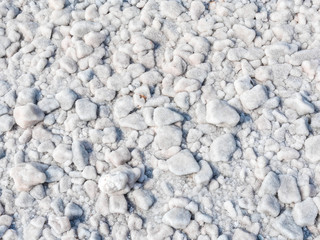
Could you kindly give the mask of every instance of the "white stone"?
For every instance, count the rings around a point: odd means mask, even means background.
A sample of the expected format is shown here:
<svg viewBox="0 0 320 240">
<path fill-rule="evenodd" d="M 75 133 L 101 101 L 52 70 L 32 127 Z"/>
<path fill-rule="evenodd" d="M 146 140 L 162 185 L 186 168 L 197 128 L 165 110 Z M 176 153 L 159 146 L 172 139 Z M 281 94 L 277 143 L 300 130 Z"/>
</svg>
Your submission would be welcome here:
<svg viewBox="0 0 320 240">
<path fill-rule="evenodd" d="M 182 132 L 178 127 L 174 126 L 161 126 L 163 127 L 158 127 L 156 130 L 156 135 L 154 139 L 154 143 L 161 149 L 168 149 L 171 147 L 176 146 L 180 146 L 180 145 L 182 141 Z"/>
<path fill-rule="evenodd" d="M 66 88 L 55 95 L 55 96 L 59 103 L 61 108 L 62 109 L 66 111 L 70 110 L 73 106 L 73 105 L 77 98 L 77 94 L 72 90 L 68 88 Z"/>
<path fill-rule="evenodd" d="M 59 10 L 63 9 L 65 4 L 65 0 L 49 0 L 48 3 L 50 8 L 54 9 L 55 10 Z"/>
<path fill-rule="evenodd" d="M 52 228 L 55 233 L 60 234 L 61 234 L 71 229 L 71 225 L 69 220 L 68 217 L 64 216 L 60 217 L 58 216 L 50 215 L 49 218 L 48 223 L 51 228 Z"/>
<path fill-rule="evenodd" d="M 204 160 L 200 160 L 202 161 L 199 161 L 200 169 L 196 174 L 194 174 L 193 178 L 196 184 L 201 185 L 202 185 L 206 186 L 211 180 L 213 176 L 213 172 L 208 162 Z"/>
<path fill-rule="evenodd" d="M 186 72 L 186 68 L 187 70 L 187 65 L 185 61 L 180 57 L 178 56 L 174 56 L 173 60 L 171 62 L 163 64 L 163 71 L 167 73 L 175 76 L 179 76 Z"/>
<path fill-rule="evenodd" d="M 76 112 L 80 119 L 84 121 L 88 121 L 95 120 L 97 117 L 97 105 L 91 102 L 90 100 L 86 99 L 78 99 L 75 104 Z"/>
<path fill-rule="evenodd" d="M 62 168 L 61 168 L 57 166 L 53 165 L 51 166 L 45 171 L 46 177 L 47 178 L 46 181 L 48 183 L 60 181 L 60 179 L 64 176 L 64 172 Z"/>
<path fill-rule="evenodd" d="M 260 201 L 257 208 L 258 212 L 260 212 L 268 216 L 269 215 L 273 217 L 277 217 L 279 215 L 280 211 L 280 205 L 278 201 L 274 196 L 270 195 L 264 195 Z"/>
<path fill-rule="evenodd" d="M 240 95 L 244 92 L 251 89 L 253 87 L 252 82 L 252 80 L 250 76 L 246 75 L 247 76 L 244 76 L 235 80 L 234 83 L 235 90 L 236 90 L 239 95 Z"/>
<path fill-rule="evenodd" d="M 136 113 L 133 113 L 119 120 L 119 123 L 121 127 L 134 129 L 135 130 L 144 130 L 148 127 L 147 126 L 145 122 L 144 119 L 140 114 Z"/>
<path fill-rule="evenodd" d="M 296 203 L 294 207 L 293 206 L 292 215 L 294 220 L 296 224 L 302 227 L 306 226 L 310 226 L 314 225 L 316 217 L 317 217 L 318 213 L 318 209 L 316 205 L 312 199 L 311 198 L 307 198 L 307 199 L 299 203 Z"/>
<path fill-rule="evenodd" d="M 85 35 L 90 32 L 95 31 L 100 31 L 102 26 L 100 23 L 93 22 L 89 21 L 76 21 L 78 22 L 74 22 L 71 27 L 70 34 L 74 36 L 82 38 Z"/>
<path fill-rule="evenodd" d="M 152 194 L 149 190 L 138 189 L 132 192 L 132 193 L 134 200 L 135 203 L 137 207 L 145 211 L 150 209 L 150 208 L 153 204 L 155 200 L 153 195 Z"/>
<path fill-rule="evenodd" d="M 278 197 L 280 201 L 286 204 L 296 203 L 301 201 L 301 198 L 299 190 L 297 184 L 296 180 L 293 176 L 287 175 L 280 175 L 280 186 L 278 190 Z"/>
<path fill-rule="evenodd" d="M 125 96 L 118 98 L 114 104 L 114 116 L 119 119 L 125 117 L 135 108 L 133 100 L 134 99 L 130 96 Z"/>
<path fill-rule="evenodd" d="M 263 196 L 267 194 L 274 195 L 276 194 L 280 186 L 280 181 L 278 175 L 272 171 L 270 171 L 264 179 L 258 192 L 259 196 Z"/>
<path fill-rule="evenodd" d="M 284 160 L 288 161 L 294 159 L 298 159 L 300 155 L 298 151 L 292 148 L 287 147 L 283 147 L 277 154 L 278 161 L 279 160 L 281 161 Z"/>
<path fill-rule="evenodd" d="M 174 88 L 174 91 L 177 92 L 185 92 L 183 91 L 189 92 L 193 92 L 199 90 L 201 87 L 201 82 L 195 79 L 184 78 L 180 78 L 180 79 L 176 81 Z"/>
<path fill-rule="evenodd" d="M 320 135 L 316 136 L 312 136 L 306 139 L 305 142 L 305 157 L 312 163 L 317 163 L 320 159 L 320 150 L 319 146 L 320 142 Z"/>
<path fill-rule="evenodd" d="M 182 229 L 186 228 L 189 224 L 191 220 L 191 215 L 189 211 L 182 208 L 173 208 L 170 210 L 163 216 L 162 221 L 164 223 L 174 228 L 178 229 Z"/>
<path fill-rule="evenodd" d="M 98 48 L 106 39 L 106 35 L 98 32 L 89 32 L 88 34 L 84 35 L 83 40 L 84 38 L 85 44 L 86 44 L 93 47 L 94 48 Z"/>
<path fill-rule="evenodd" d="M 254 30 L 247 27 L 239 24 L 235 24 L 233 27 L 233 30 L 236 37 L 240 39 L 248 45 L 255 39 L 256 34 Z"/>
<path fill-rule="evenodd" d="M 158 107 L 156 108 L 155 108 L 153 116 L 155 125 L 157 126 L 161 126 L 168 125 L 178 122 L 183 121 L 183 119 L 184 119 L 182 115 L 174 111 L 169 108 L 163 107 Z"/>
<path fill-rule="evenodd" d="M 72 58 L 65 56 L 60 59 L 60 67 L 66 71 L 67 73 L 71 74 L 75 73 L 78 69 L 77 61 L 76 63 Z"/>
<path fill-rule="evenodd" d="M 111 197 L 110 195 L 109 203 L 110 213 L 114 213 L 123 214 L 127 213 L 128 206 L 127 201 L 124 195 L 115 195 L 117 196 L 112 195 Z"/>
<path fill-rule="evenodd" d="M 193 20 L 198 20 L 203 12 L 205 11 L 205 7 L 203 3 L 200 1 L 192 1 L 190 7 L 189 11 L 190 15 Z"/>
<path fill-rule="evenodd" d="M 150 223 L 147 227 L 147 239 L 154 240 L 162 240 L 172 236 L 174 232 L 174 230 L 170 227 L 168 225 L 156 223 Z"/>
<path fill-rule="evenodd" d="M 44 112 L 46 113 L 46 114 L 51 112 L 59 108 L 60 104 L 59 103 L 56 99 L 52 98 L 45 98 L 41 100 L 38 103 L 39 108 Z"/>
<path fill-rule="evenodd" d="M 0 132 L 7 132 L 11 130 L 15 122 L 13 117 L 6 114 L 1 116 L 0 117 Z"/>
<path fill-rule="evenodd" d="M 128 67 L 130 63 L 130 56 L 125 53 L 119 51 L 115 51 L 117 52 L 113 53 L 112 58 L 114 67 L 118 70 L 124 69 Z"/>
<path fill-rule="evenodd" d="M 42 216 L 38 216 L 38 217 L 33 218 L 28 225 L 24 228 L 24 233 L 23 231 L 24 238 L 27 238 L 31 240 L 38 240 L 41 236 L 44 225 L 46 221 L 46 218 Z"/>
<path fill-rule="evenodd" d="M 29 163 L 21 163 L 13 167 L 10 171 L 10 175 L 13 179 L 15 184 L 15 188 L 19 191 L 29 191 L 36 185 L 44 183 L 46 180 L 46 175 L 42 172 Z"/>
<path fill-rule="evenodd" d="M 284 100 L 284 105 L 294 110 L 301 116 L 307 114 L 313 113 L 315 111 L 314 106 L 314 105 L 307 101 L 301 94 L 297 93 L 298 94 L 295 94 L 291 97 Z"/>
<path fill-rule="evenodd" d="M 20 127 L 25 128 L 31 127 L 44 119 L 44 114 L 40 108 L 36 105 L 32 103 L 28 103 L 27 105 L 21 106 L 15 108 L 13 114 L 15 121 Z"/>
<path fill-rule="evenodd" d="M 78 204 L 71 202 L 72 203 L 68 203 L 65 208 L 64 212 L 65 216 L 66 216 L 71 220 L 77 219 L 78 218 L 82 216 L 83 214 L 83 210 Z"/>
<path fill-rule="evenodd" d="M 183 6 L 178 2 L 174 1 L 162 1 L 160 5 L 160 11 L 162 15 L 169 18 L 176 19 L 184 10 Z"/>
<path fill-rule="evenodd" d="M 224 134 L 224 135 L 217 137 L 212 143 L 210 147 L 210 160 L 214 162 L 225 161 L 229 161 L 236 150 L 237 149 L 235 140 L 233 135 L 231 134 Z"/>
<path fill-rule="evenodd" d="M 186 175 L 198 172 L 200 169 L 200 167 L 190 151 L 186 149 L 184 149 L 167 160 L 169 170 L 176 175 L 180 176 L 182 175 Z"/>
<path fill-rule="evenodd" d="M 70 164 L 72 160 L 72 154 L 71 145 L 60 143 L 62 144 L 57 145 L 57 146 L 54 150 L 52 154 L 54 160 L 59 163 L 62 164 L 68 163 Z"/>
<path fill-rule="evenodd" d="M 75 140 L 72 144 L 72 153 L 73 159 L 72 157 L 73 162 L 77 169 L 78 170 L 82 171 L 88 164 L 89 160 L 89 155 L 82 142 L 77 140 Z"/>
<path fill-rule="evenodd" d="M 241 102 L 245 109 L 249 110 L 253 110 L 260 107 L 262 105 L 268 100 L 266 89 L 263 85 L 257 85 L 251 89 L 246 91 L 241 94 L 240 98 Z"/>
<path fill-rule="evenodd" d="M 215 125 L 221 127 L 233 127 L 237 125 L 240 120 L 240 117 L 236 110 L 234 109 L 230 106 L 224 101 L 216 99 L 213 100 L 207 103 L 206 110 L 206 118 L 207 122 Z"/>
<path fill-rule="evenodd" d="M 162 76 L 159 71 L 153 70 L 145 72 L 140 75 L 139 80 L 140 81 L 144 84 L 149 85 L 155 85 L 162 82 L 163 77 Z"/>
<path fill-rule="evenodd" d="M 131 154 L 127 147 L 120 147 L 116 150 L 106 154 L 106 159 L 110 162 L 116 167 L 124 164 L 130 160 L 131 158 Z"/>
<path fill-rule="evenodd" d="M 291 212 L 288 210 L 286 210 L 277 218 L 272 222 L 273 227 L 277 230 L 280 234 L 289 239 L 296 240 L 303 240 L 303 233 L 302 228 L 295 224 Z"/>
<path fill-rule="evenodd" d="M 34 88 L 24 88 L 18 93 L 17 102 L 20 105 L 26 105 L 28 103 L 36 103 L 39 93 L 38 89 Z"/>
<path fill-rule="evenodd" d="M 257 238 L 257 236 L 253 234 L 238 228 L 234 231 L 234 233 L 232 239 L 233 240 L 256 240 Z"/>
</svg>

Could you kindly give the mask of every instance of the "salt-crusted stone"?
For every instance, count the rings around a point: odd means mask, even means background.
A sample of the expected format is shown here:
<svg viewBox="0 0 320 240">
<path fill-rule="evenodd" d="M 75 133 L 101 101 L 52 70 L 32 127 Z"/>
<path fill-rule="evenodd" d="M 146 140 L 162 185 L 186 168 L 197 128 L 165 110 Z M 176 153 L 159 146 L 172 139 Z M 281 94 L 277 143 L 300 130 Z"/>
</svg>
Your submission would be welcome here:
<svg viewBox="0 0 320 240">
<path fill-rule="evenodd" d="M 182 115 L 174 111 L 169 108 L 163 107 L 157 107 L 159 108 L 155 108 L 153 116 L 156 126 L 160 126 L 169 125 L 183 120 L 184 119 Z"/>
<path fill-rule="evenodd" d="M 268 194 L 273 195 L 275 195 L 277 192 L 280 186 L 280 181 L 278 175 L 272 171 L 270 171 L 264 179 L 259 190 L 258 194 L 261 196 Z"/>
<path fill-rule="evenodd" d="M 147 226 L 147 239 L 154 240 L 160 240 L 165 239 L 173 235 L 174 231 L 172 228 L 165 224 L 151 223 Z"/>
<path fill-rule="evenodd" d="M 233 127 L 237 125 L 240 120 L 240 117 L 236 110 L 234 109 L 230 106 L 224 101 L 216 99 L 214 99 L 207 103 L 206 112 L 206 118 L 207 122 L 215 125 L 221 127 Z"/>
<path fill-rule="evenodd" d="M 10 175 L 13 179 L 15 183 L 15 188 L 19 191 L 30 191 L 32 187 L 45 182 L 46 180 L 46 175 L 42 172 L 29 163 L 21 163 L 13 167 L 10 171 Z"/>
<path fill-rule="evenodd" d="M 314 48 L 316 49 L 311 49 L 301 50 L 296 52 L 290 56 L 290 64 L 297 66 L 302 64 L 302 62 L 308 60 L 317 59 L 320 53 L 320 48 Z"/>
<path fill-rule="evenodd" d="M 78 218 L 82 216 L 83 214 L 83 210 L 78 204 L 71 202 L 72 203 L 68 203 L 65 208 L 64 212 L 65 216 L 66 216 L 71 220 L 77 219 Z"/>
<path fill-rule="evenodd" d="M 136 130 L 145 130 L 147 127 L 146 122 L 145 124 L 144 118 L 139 114 L 137 113 L 133 113 L 119 120 L 119 123 L 121 127 L 130 128 Z"/>
<path fill-rule="evenodd" d="M 163 78 L 159 71 L 153 70 L 152 70 L 141 74 L 139 78 L 139 82 L 140 80 L 143 84 L 150 85 L 154 85 L 162 82 Z"/>
<path fill-rule="evenodd" d="M 38 105 L 41 110 L 46 113 L 46 114 L 51 112 L 59 108 L 60 105 L 59 104 L 57 100 L 53 98 L 46 98 L 42 99 L 42 100 L 38 102 Z"/>
<path fill-rule="evenodd" d="M 242 93 L 240 97 L 241 102 L 245 109 L 252 110 L 253 110 L 259 107 L 267 101 L 268 97 L 266 92 L 266 88 L 262 85 L 258 85 L 254 87 L 253 88 Z"/>
<path fill-rule="evenodd" d="M 78 69 L 77 61 L 76 63 L 72 58 L 65 56 L 60 59 L 60 64 L 61 68 L 65 70 L 67 73 L 71 74 L 75 73 Z"/>
<path fill-rule="evenodd" d="M 11 130 L 15 122 L 13 117 L 6 114 L 1 116 L 0 117 L 0 132 L 6 132 Z"/>
<path fill-rule="evenodd" d="M 168 149 L 171 147 L 176 146 L 180 146 L 180 145 L 182 141 L 182 132 L 179 127 L 173 126 L 161 126 L 163 127 L 158 127 L 156 130 L 156 135 L 154 139 L 155 144 L 161 149 Z"/>
<path fill-rule="evenodd" d="M 70 32 L 70 34 L 77 37 L 82 37 L 88 33 L 92 31 L 100 31 L 102 26 L 100 23 L 93 22 L 89 21 L 78 21 L 73 23 Z"/>
<path fill-rule="evenodd" d="M 40 108 L 36 105 L 32 103 L 28 103 L 27 105 L 21 106 L 15 108 L 13 114 L 15 121 L 19 126 L 23 128 L 27 128 L 32 126 L 36 124 L 44 119 L 44 114 Z"/>
<path fill-rule="evenodd" d="M 234 85 L 235 89 L 237 92 L 237 93 L 241 95 L 244 92 L 251 89 L 253 87 L 250 76 L 247 75 L 242 77 L 234 81 Z"/>
<path fill-rule="evenodd" d="M 200 169 L 200 167 L 189 150 L 185 149 L 184 149 L 167 160 L 169 170 L 176 175 L 180 176 L 182 175 L 186 175 L 198 172 Z"/>
<path fill-rule="evenodd" d="M 241 229 L 237 228 L 234 232 L 232 239 L 233 240 L 255 240 L 258 238 L 253 234 L 248 232 Z"/>
<path fill-rule="evenodd" d="M 177 92 L 185 92 L 183 91 L 189 92 L 193 92 L 199 90 L 201 87 L 201 82 L 195 79 L 181 78 L 175 82 L 174 91 Z"/>
<path fill-rule="evenodd" d="M 178 56 L 174 56 L 173 60 L 171 62 L 163 64 L 163 71 L 167 73 L 171 74 L 175 76 L 179 76 L 186 72 L 186 68 L 187 70 L 187 65 L 185 61 L 180 57 Z"/>
<path fill-rule="evenodd" d="M 273 217 L 277 217 L 279 215 L 280 211 L 280 205 L 278 201 L 274 196 L 270 195 L 264 195 L 260 201 L 258 205 L 258 206 L 257 210 L 262 213 L 266 215 L 269 215 Z"/>
<path fill-rule="evenodd" d="M 75 106 L 76 112 L 80 119 L 84 121 L 88 121 L 95 120 L 97 117 L 97 105 L 91 102 L 90 100 L 86 99 L 80 99 L 76 101 Z"/>
<path fill-rule="evenodd" d="M 136 181 L 140 178 L 141 174 L 141 170 L 138 168 L 132 168 L 128 166 L 122 165 L 110 171 L 110 172 L 101 176 L 99 180 L 98 186 L 101 191 L 110 195 L 119 195 L 128 193 L 133 186 Z"/>
<path fill-rule="evenodd" d="M 233 135 L 231 134 L 224 134 L 224 135 L 217 137 L 212 143 L 210 147 L 210 160 L 215 162 L 222 161 L 229 161 L 233 154 L 236 150 L 237 149 L 235 140 Z"/>
<path fill-rule="evenodd" d="M 192 1 L 190 7 L 189 11 L 190 15 L 193 20 L 198 20 L 201 15 L 205 10 L 205 8 L 204 4 L 200 1 Z"/>
<path fill-rule="evenodd" d="M 62 144 L 57 145 L 57 146 L 54 150 L 52 154 L 54 160 L 59 163 L 61 164 L 68 163 L 70 164 L 72 160 L 72 154 L 71 145 L 60 143 Z"/>
<path fill-rule="evenodd" d="M 72 90 L 68 88 L 66 88 L 55 95 L 55 96 L 59 103 L 61 108 L 62 109 L 66 111 L 70 110 L 73 106 L 73 105 L 77 98 L 77 94 Z"/>
<path fill-rule="evenodd" d="M 278 160 L 283 161 L 281 160 L 286 160 L 286 161 L 294 159 L 298 159 L 300 155 L 298 151 L 292 148 L 286 147 L 282 148 L 277 154 L 277 156 Z"/>
<path fill-rule="evenodd" d="M 301 94 L 297 93 L 298 94 L 294 94 L 292 97 L 285 99 L 284 104 L 286 106 L 294 110 L 301 116 L 307 114 L 313 113 L 315 110 L 313 104 L 307 101 Z"/>
<path fill-rule="evenodd" d="M 248 45 L 253 41 L 256 35 L 255 31 L 252 29 L 250 29 L 245 26 L 239 24 L 235 24 L 233 27 L 233 29 L 235 36 L 243 41 Z"/>
<path fill-rule="evenodd" d="M 123 214 L 127 213 L 128 206 L 127 201 L 124 195 L 112 195 L 111 197 L 110 195 L 109 203 L 110 213 L 114 213 Z"/>
<path fill-rule="evenodd" d="M 85 44 L 86 44 L 93 47 L 94 48 L 98 48 L 101 44 L 102 43 L 106 40 L 106 35 L 99 32 L 89 32 L 88 34 L 84 35 L 83 40 L 84 38 Z"/>
<path fill-rule="evenodd" d="M 50 8 L 54 9 L 55 10 L 59 10 L 63 9 L 65 4 L 65 0 L 49 0 L 48 3 Z"/>
<path fill-rule="evenodd" d="M 285 210 L 280 216 L 274 220 L 272 224 L 273 226 L 280 234 L 289 239 L 296 240 L 303 240 L 303 233 L 302 228 L 297 225 L 296 224 L 293 219 L 291 212 L 289 210 Z"/>
<path fill-rule="evenodd" d="M 127 54 L 120 51 L 116 51 L 112 56 L 114 67 L 118 70 L 120 70 L 125 68 L 129 66 L 130 62 L 130 58 Z"/>
<path fill-rule="evenodd" d="M 39 90 L 35 88 L 25 88 L 18 93 L 17 102 L 20 105 L 26 105 L 28 103 L 36 103 L 39 94 Z"/>
<path fill-rule="evenodd" d="M 307 198 L 307 199 L 299 203 L 296 203 L 294 207 L 293 206 L 292 215 L 294 220 L 296 224 L 302 227 L 306 226 L 310 226 L 314 225 L 316 217 L 317 217 L 318 213 L 318 209 L 312 198 Z"/>
<path fill-rule="evenodd" d="M 175 207 L 177 208 L 173 208 L 170 210 L 164 215 L 162 219 L 163 223 L 164 223 L 174 228 L 179 229 L 183 229 L 187 227 L 191 220 L 191 215 L 189 211 L 185 209 Z"/>
<path fill-rule="evenodd" d="M 125 117 L 135 108 L 133 100 L 134 99 L 130 96 L 125 96 L 118 98 L 114 104 L 114 116 L 119 119 Z"/>
<path fill-rule="evenodd" d="M 27 226 L 28 227 L 24 228 L 24 233 L 23 231 L 24 238 L 27 238 L 31 240 L 36 240 L 40 238 L 42 233 L 43 228 L 47 218 L 40 216 L 37 217 L 33 218 Z"/>
<path fill-rule="evenodd" d="M 49 218 L 48 223 L 51 228 L 52 228 L 55 233 L 60 234 L 61 234 L 71 229 L 71 227 L 70 220 L 65 216 L 60 217 L 58 216 L 50 215 Z"/>
<path fill-rule="evenodd" d="M 196 184 L 201 185 L 206 185 L 209 183 L 213 176 L 213 172 L 208 162 L 204 160 L 200 160 L 202 161 L 199 161 L 200 169 L 196 174 L 194 174 L 193 178 Z"/>
<path fill-rule="evenodd" d="M 149 190 L 138 189 L 132 192 L 132 193 L 136 206 L 141 209 L 146 211 L 147 210 L 152 206 L 154 202 L 154 198 L 152 194 Z"/>
<path fill-rule="evenodd" d="M 178 2 L 172 1 L 162 1 L 160 5 L 160 11 L 162 15 L 169 18 L 176 19 L 184 10 L 183 6 Z"/>
<path fill-rule="evenodd" d="M 117 150 L 113 151 L 110 153 L 106 154 L 106 156 L 107 160 L 117 167 L 118 166 L 122 165 L 129 161 L 131 159 L 131 155 L 129 149 L 125 147 L 119 147 Z"/>
<path fill-rule="evenodd" d="M 287 204 L 300 202 L 301 200 L 300 192 L 299 191 L 296 180 L 293 176 L 287 175 L 280 175 L 280 186 L 278 190 L 278 197 L 280 201 Z"/>
<path fill-rule="evenodd" d="M 82 142 L 77 140 L 75 140 L 72 144 L 72 153 L 73 159 L 72 157 L 73 162 L 78 170 L 80 170 L 80 171 L 84 169 L 87 164 L 88 166 L 89 159 L 89 155 Z"/>
<path fill-rule="evenodd" d="M 47 177 L 46 182 L 50 183 L 53 182 L 61 181 L 59 180 L 64 176 L 64 172 L 62 168 L 61 168 L 57 166 L 53 165 L 51 166 L 45 171 L 46 177 L 46 179 Z"/>
<path fill-rule="evenodd" d="M 313 163 L 317 163 L 320 159 L 320 148 L 318 147 L 320 143 L 320 135 L 316 136 L 312 136 L 307 139 L 306 138 L 305 145 L 305 155 L 307 159 L 308 160 Z"/>
</svg>

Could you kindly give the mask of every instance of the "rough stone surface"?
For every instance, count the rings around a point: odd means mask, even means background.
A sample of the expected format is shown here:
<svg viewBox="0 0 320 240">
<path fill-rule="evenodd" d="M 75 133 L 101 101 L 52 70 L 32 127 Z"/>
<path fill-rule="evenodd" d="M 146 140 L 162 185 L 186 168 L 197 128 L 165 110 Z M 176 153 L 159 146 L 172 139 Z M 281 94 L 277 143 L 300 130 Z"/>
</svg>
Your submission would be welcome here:
<svg viewBox="0 0 320 240">
<path fill-rule="evenodd" d="M 210 147 L 210 160 L 214 162 L 225 161 L 229 161 L 231 158 L 237 147 L 236 148 L 236 143 L 233 135 L 231 134 L 226 134 L 216 138 L 212 143 Z"/>
<path fill-rule="evenodd" d="M 307 198 L 307 199 L 299 203 L 296 203 L 292 211 L 292 215 L 294 220 L 296 224 L 302 227 L 306 226 L 310 226 L 313 225 L 318 214 L 318 209 L 316 205 L 311 198 Z"/>
<path fill-rule="evenodd" d="M 167 160 L 169 170 L 176 175 L 180 176 L 182 175 L 186 175 L 198 172 L 200 169 L 199 165 L 194 158 L 191 152 L 190 151 L 185 149 L 181 151 Z"/>
<path fill-rule="evenodd" d="M 20 106 L 15 108 L 13 114 L 15 121 L 21 128 L 26 128 L 34 126 L 36 124 L 44 119 L 44 114 L 40 108 L 36 105 L 32 103 L 29 103 L 24 106 Z"/>
<path fill-rule="evenodd" d="M 189 211 L 182 208 L 174 208 L 170 210 L 163 216 L 162 220 L 163 222 L 164 223 L 174 228 L 179 229 L 183 229 L 187 227 L 190 222 L 191 218 L 191 215 Z"/>
</svg>

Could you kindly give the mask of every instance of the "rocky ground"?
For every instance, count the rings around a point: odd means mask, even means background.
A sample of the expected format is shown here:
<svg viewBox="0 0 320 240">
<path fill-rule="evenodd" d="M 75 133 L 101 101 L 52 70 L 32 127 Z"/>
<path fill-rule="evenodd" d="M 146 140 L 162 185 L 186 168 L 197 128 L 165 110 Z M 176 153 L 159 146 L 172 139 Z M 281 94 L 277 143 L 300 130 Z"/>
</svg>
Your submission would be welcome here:
<svg viewBox="0 0 320 240">
<path fill-rule="evenodd" d="M 243 1 L 173 0 L 83 0 L 0 0 L 0 237 L 5 240 L 23 239 L 30 240 L 78 239 L 187 240 L 249 240 L 320 239 L 320 186 L 320 0 Z"/>
</svg>

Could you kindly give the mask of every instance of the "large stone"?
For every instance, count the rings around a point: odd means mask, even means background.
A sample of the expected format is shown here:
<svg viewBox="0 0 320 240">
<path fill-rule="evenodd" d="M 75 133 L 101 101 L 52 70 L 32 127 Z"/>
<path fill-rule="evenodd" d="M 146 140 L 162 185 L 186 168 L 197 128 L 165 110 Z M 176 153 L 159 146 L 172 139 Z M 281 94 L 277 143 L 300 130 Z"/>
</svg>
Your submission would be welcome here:
<svg viewBox="0 0 320 240">
<path fill-rule="evenodd" d="M 153 114 L 155 125 L 157 126 L 161 126 L 168 125 L 172 124 L 176 122 L 183 121 L 183 119 L 184 119 L 182 115 L 168 108 L 163 107 L 159 107 L 154 110 L 154 116 Z"/>
<path fill-rule="evenodd" d="M 291 212 L 288 210 L 286 210 L 277 218 L 273 221 L 273 226 L 280 234 L 289 239 L 294 240 L 303 240 L 303 233 L 302 228 L 297 225 L 293 220 Z"/>
<path fill-rule="evenodd" d="M 178 153 L 167 160 L 168 166 L 170 171 L 176 175 L 186 175 L 198 172 L 200 169 L 200 167 L 189 150 L 185 149 Z"/>
<path fill-rule="evenodd" d="M 42 172 L 29 163 L 21 163 L 11 169 L 10 174 L 10 175 L 14 180 L 15 184 L 15 188 L 19 191 L 29 191 L 36 185 L 44 183 L 46 180 L 46 175 Z"/>
<path fill-rule="evenodd" d="M 170 210 L 164 215 L 162 219 L 163 223 L 164 223 L 174 228 L 179 229 L 183 229 L 187 227 L 191 220 L 191 215 L 189 211 L 185 209 L 176 207 Z"/>
<path fill-rule="evenodd" d="M 311 198 L 307 198 L 307 199 L 299 203 L 296 203 L 292 211 L 292 214 L 293 218 L 297 225 L 301 226 L 302 227 L 306 226 L 310 226 L 314 225 L 316 217 L 317 217 L 318 213 L 318 209 L 316 205 L 312 199 Z"/>
<path fill-rule="evenodd" d="M 224 135 L 217 137 L 213 142 L 210 147 L 210 157 L 211 161 L 217 162 L 220 161 L 229 161 L 232 156 L 232 155 L 236 150 L 236 143 L 233 135 L 231 134 L 224 134 Z"/>
<path fill-rule="evenodd" d="M 97 117 L 97 105 L 91 102 L 90 100 L 86 99 L 78 99 L 75 104 L 76 112 L 80 119 L 84 121 L 88 121 L 95 120 Z"/>
<path fill-rule="evenodd" d="M 20 127 L 25 128 L 31 127 L 44 119 L 44 114 L 42 110 L 36 105 L 32 103 L 28 103 L 27 105 L 21 106 L 15 108 L 13 114 L 15 121 Z"/>
<path fill-rule="evenodd" d="M 308 160 L 313 163 L 315 163 L 319 161 L 320 159 L 320 135 L 316 136 L 312 136 L 308 138 L 305 142 L 305 155 L 307 159 Z"/>
<path fill-rule="evenodd" d="M 209 101 L 206 108 L 206 118 L 207 122 L 215 125 L 219 127 L 233 127 L 237 125 L 240 120 L 240 117 L 236 110 L 229 105 L 224 101 L 217 99 Z"/>
<path fill-rule="evenodd" d="M 280 175 L 280 186 L 278 190 L 278 197 L 280 201 L 286 204 L 296 203 L 301 201 L 301 197 L 297 184 L 296 180 L 293 176 L 287 175 Z"/>
</svg>

